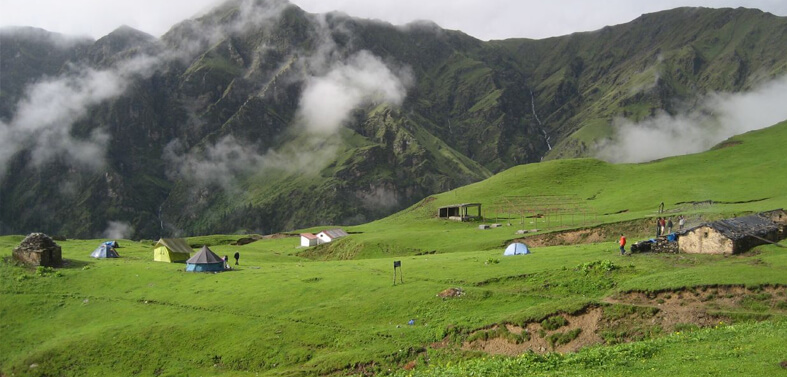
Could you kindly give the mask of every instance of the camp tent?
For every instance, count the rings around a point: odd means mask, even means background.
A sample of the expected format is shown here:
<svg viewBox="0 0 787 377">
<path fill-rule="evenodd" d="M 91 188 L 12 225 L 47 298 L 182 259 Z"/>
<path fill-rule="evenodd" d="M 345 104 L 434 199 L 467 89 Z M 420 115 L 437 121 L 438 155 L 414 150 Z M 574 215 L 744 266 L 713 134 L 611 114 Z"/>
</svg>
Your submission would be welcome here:
<svg viewBox="0 0 787 377">
<path fill-rule="evenodd" d="M 106 244 L 102 244 L 92 252 L 90 256 L 94 258 L 119 258 L 119 256 L 115 249 L 111 247 Z"/>
<path fill-rule="evenodd" d="M 505 249 L 504 256 L 517 255 L 530 254 L 529 248 L 524 244 L 522 243 L 512 243 Z"/>
<path fill-rule="evenodd" d="M 187 264 L 186 271 L 199 272 L 206 272 L 223 271 L 225 266 L 223 260 L 206 246 L 203 246 L 202 249 L 186 261 Z"/>
<path fill-rule="evenodd" d="M 110 241 L 107 241 L 103 243 L 107 245 L 110 247 L 115 248 L 120 248 L 119 244 L 115 241 L 114 240 Z"/>
<path fill-rule="evenodd" d="M 184 262 L 189 259 L 190 256 L 193 251 L 184 239 L 165 239 L 163 238 L 158 241 L 154 247 L 154 261 L 169 262 L 169 263 L 180 262 Z"/>
</svg>

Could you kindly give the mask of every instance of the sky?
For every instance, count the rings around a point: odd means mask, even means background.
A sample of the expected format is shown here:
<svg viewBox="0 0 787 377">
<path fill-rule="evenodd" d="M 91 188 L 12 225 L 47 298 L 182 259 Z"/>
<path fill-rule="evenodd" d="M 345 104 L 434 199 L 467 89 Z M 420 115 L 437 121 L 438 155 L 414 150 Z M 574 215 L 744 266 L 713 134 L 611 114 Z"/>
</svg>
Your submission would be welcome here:
<svg viewBox="0 0 787 377">
<path fill-rule="evenodd" d="M 531 38 L 536 39 L 569 34 L 573 32 L 597 30 L 604 26 L 626 23 L 642 14 L 684 6 L 727 7 L 741 7 L 756 8 L 781 16 L 787 16 L 787 0 L 553 0 L 549 1 L 517 0 L 291 0 L 291 2 L 312 13 L 323 13 L 337 10 L 355 17 L 377 19 L 398 25 L 419 20 L 430 20 L 447 29 L 459 30 L 482 40 L 513 38 Z M 159 37 L 176 23 L 199 14 L 222 2 L 216 0 L 0 0 L 0 26 L 33 26 L 59 33 L 100 38 L 123 24 Z"/>
</svg>

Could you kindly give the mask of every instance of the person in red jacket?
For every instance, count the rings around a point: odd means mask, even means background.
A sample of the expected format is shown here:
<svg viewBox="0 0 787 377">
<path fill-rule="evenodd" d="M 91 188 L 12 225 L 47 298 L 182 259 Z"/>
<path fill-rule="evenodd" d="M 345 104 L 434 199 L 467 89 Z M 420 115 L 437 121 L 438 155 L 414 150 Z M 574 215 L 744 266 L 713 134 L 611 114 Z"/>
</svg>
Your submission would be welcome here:
<svg viewBox="0 0 787 377">
<path fill-rule="evenodd" d="M 625 253 L 626 237 L 621 232 L 621 236 L 619 242 L 620 247 L 620 251 L 621 255 L 624 255 Z"/>
</svg>

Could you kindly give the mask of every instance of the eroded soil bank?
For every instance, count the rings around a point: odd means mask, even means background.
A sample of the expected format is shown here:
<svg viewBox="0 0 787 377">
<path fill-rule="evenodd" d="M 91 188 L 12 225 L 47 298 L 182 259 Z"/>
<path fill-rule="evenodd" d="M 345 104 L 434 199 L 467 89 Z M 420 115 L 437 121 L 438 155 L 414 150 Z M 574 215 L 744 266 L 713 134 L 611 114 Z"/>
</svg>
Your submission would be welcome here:
<svg viewBox="0 0 787 377">
<path fill-rule="evenodd" d="M 626 292 L 608 298 L 601 304 L 588 307 L 578 313 L 558 313 L 544 319 L 523 324 L 498 324 L 472 332 L 462 346 L 463 349 L 481 351 L 493 354 L 516 355 L 529 351 L 540 353 L 553 352 L 571 352 L 590 345 L 599 344 L 613 344 L 640 340 L 679 331 L 688 331 L 705 327 L 720 326 L 744 319 L 763 320 L 774 314 L 787 315 L 787 294 L 784 286 L 767 286 L 751 288 L 740 286 L 715 286 L 657 292 Z"/>
</svg>

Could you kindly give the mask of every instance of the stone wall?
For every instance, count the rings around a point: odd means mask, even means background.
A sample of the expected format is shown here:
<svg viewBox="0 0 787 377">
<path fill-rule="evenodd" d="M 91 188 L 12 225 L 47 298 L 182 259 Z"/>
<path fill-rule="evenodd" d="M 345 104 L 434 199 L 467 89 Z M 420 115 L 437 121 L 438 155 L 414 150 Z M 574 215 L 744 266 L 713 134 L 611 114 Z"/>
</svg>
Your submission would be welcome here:
<svg viewBox="0 0 787 377">
<path fill-rule="evenodd" d="M 732 254 L 734 250 L 734 246 L 732 241 L 714 229 L 708 226 L 701 226 L 690 231 L 680 236 L 678 242 L 680 252 L 689 253 L 718 254 Z"/>
<path fill-rule="evenodd" d="M 12 255 L 14 259 L 23 263 L 29 266 L 36 266 L 59 267 L 62 265 L 62 256 L 61 247 L 54 242 L 50 237 L 42 233 L 33 233 L 29 235 L 13 250 Z"/>
</svg>

